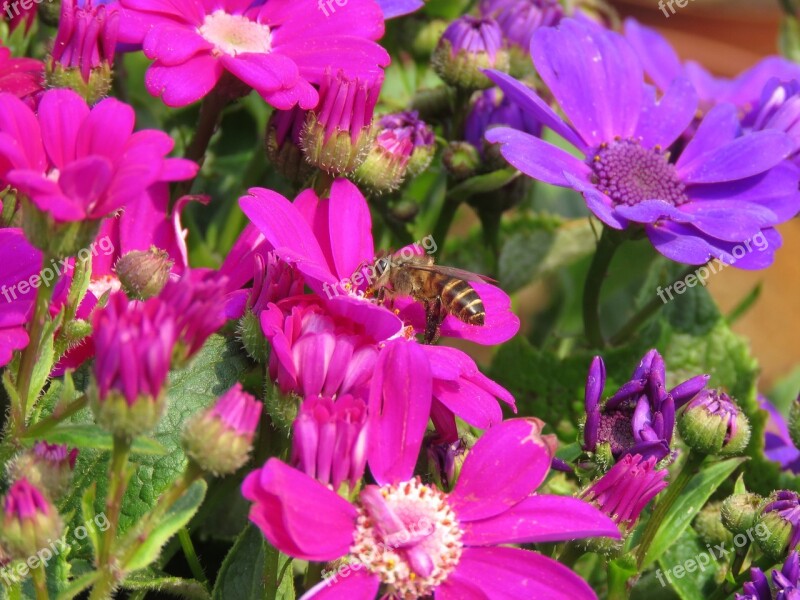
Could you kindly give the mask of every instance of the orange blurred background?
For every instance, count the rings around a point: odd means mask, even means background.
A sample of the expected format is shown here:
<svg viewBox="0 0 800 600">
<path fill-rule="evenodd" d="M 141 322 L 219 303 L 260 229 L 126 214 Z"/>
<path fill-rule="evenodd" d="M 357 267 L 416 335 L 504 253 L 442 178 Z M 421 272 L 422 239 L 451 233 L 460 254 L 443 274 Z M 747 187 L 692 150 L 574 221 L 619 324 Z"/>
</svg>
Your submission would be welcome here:
<svg viewBox="0 0 800 600">
<path fill-rule="evenodd" d="M 658 0 L 627 0 L 612 2 L 623 16 L 633 16 L 643 23 L 658 28 L 673 44 L 683 59 L 694 59 L 717 75 L 734 76 L 766 55 L 777 53 L 777 42 L 781 13 L 777 0 L 691 0 L 685 8 L 676 8 L 676 14 L 666 18 L 658 6 Z M 800 365 L 800 231 L 800 218 L 779 227 L 784 239 L 784 247 L 778 251 L 774 265 L 765 271 L 754 272 L 726 269 L 710 279 L 709 288 L 724 312 L 731 311 L 757 284 L 762 283 L 761 295 L 756 304 L 734 326 L 735 331 L 749 338 L 753 351 L 762 367 L 761 390 L 768 391 L 776 381 Z"/>
</svg>

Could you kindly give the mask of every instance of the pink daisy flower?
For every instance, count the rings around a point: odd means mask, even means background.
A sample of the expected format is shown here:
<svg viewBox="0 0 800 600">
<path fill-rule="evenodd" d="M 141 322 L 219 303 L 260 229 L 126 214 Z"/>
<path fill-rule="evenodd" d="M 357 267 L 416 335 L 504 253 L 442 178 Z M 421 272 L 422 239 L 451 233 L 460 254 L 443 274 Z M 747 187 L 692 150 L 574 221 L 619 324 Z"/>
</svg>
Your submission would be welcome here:
<svg viewBox="0 0 800 600">
<path fill-rule="evenodd" d="M 226 72 L 253 89 L 275 108 L 288 109 L 297 104 L 308 109 L 317 105 L 319 95 L 312 84 L 320 84 L 325 69 L 342 70 L 350 78 L 364 78 L 390 62 L 389 55 L 375 41 L 385 33 L 381 8 L 372 0 L 348 0 L 347 10 L 339 10 L 328 16 L 321 11 L 316 0 L 268 0 L 256 5 L 245 0 L 121 0 L 122 10 L 120 42 L 141 43 L 146 57 L 156 60 L 146 74 L 146 85 L 151 94 L 161 97 L 168 106 L 184 106 L 201 99 L 213 89 Z"/>
<path fill-rule="evenodd" d="M 29 341 L 25 327 L 31 314 L 36 293 L 36 289 L 29 286 L 30 279 L 39 273 L 42 266 L 42 254 L 29 244 L 21 230 L 14 228 L 0 229 L 0 264 L 4 265 L 0 273 L 0 368 L 11 360 L 13 351 L 26 347 Z M 24 289 L 19 288 L 24 282 Z"/>
<path fill-rule="evenodd" d="M 317 481 L 273 458 L 246 478 L 241 492 L 253 504 L 249 516 L 273 546 L 290 556 L 314 562 L 344 561 L 340 568 L 304 595 L 303 600 L 351 599 L 373 600 L 377 597 L 420 598 L 432 596 L 439 600 L 526 598 L 547 598 L 553 600 L 581 600 L 597 598 L 589 586 L 569 568 L 536 552 L 503 546 L 507 544 L 543 543 L 599 536 L 620 538 L 616 523 L 589 504 L 576 498 L 533 494 L 547 476 L 552 457 L 552 441 L 541 435 L 542 423 L 535 419 L 511 419 L 488 431 L 468 454 L 455 487 L 449 495 L 417 479 L 386 479 L 376 474 L 377 485 L 366 485 L 353 505 Z"/>
</svg>

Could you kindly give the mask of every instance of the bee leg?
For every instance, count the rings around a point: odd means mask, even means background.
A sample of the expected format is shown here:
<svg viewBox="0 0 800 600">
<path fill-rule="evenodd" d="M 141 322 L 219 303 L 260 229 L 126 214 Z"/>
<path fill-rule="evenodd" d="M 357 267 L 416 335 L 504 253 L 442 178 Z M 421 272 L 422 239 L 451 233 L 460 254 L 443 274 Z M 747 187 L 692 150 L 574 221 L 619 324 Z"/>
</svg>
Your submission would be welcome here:
<svg viewBox="0 0 800 600">
<path fill-rule="evenodd" d="M 426 326 L 424 338 L 424 343 L 429 345 L 437 342 L 440 336 L 440 326 L 444 317 L 442 313 L 441 299 L 439 298 L 432 301 L 425 301 L 424 305 L 426 313 Z"/>
</svg>

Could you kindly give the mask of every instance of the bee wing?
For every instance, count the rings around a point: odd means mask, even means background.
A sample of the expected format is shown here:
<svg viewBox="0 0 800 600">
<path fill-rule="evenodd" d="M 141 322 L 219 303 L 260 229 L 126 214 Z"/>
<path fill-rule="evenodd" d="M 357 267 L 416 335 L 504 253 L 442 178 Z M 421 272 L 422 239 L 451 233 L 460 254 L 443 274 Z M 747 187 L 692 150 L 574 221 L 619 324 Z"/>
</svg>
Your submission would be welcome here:
<svg viewBox="0 0 800 600">
<path fill-rule="evenodd" d="M 436 265 L 425 265 L 408 263 L 404 265 L 404 268 L 413 269 L 446 275 L 466 281 L 479 282 L 484 282 L 494 284 L 498 282 L 491 278 L 465 270 L 452 267 Z"/>
</svg>

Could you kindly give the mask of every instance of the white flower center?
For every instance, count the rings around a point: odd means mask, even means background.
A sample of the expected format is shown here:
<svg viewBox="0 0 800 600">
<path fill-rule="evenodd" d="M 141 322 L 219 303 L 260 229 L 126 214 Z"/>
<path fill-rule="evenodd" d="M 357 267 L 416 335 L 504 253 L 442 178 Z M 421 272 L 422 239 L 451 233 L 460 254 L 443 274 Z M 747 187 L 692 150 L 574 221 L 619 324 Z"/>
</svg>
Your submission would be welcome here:
<svg viewBox="0 0 800 600">
<path fill-rule="evenodd" d="M 233 56 L 242 53 L 269 53 L 271 49 L 271 35 L 270 28 L 266 25 L 260 24 L 241 15 L 231 15 L 222 10 L 218 10 L 206 16 L 202 26 L 198 29 L 198 33 L 207 41 L 212 44 L 218 52 Z"/>
<path fill-rule="evenodd" d="M 351 549 L 351 559 L 377 575 L 388 588 L 387 596 L 405 600 L 428 596 L 445 580 L 458 564 L 463 549 L 462 532 L 455 514 L 447 501 L 446 495 L 434 487 L 424 485 L 418 478 L 412 481 L 377 488 L 370 486 L 376 493 L 369 497 L 362 493 L 354 543 Z"/>
<path fill-rule="evenodd" d="M 87 289 L 99 300 L 105 293 L 110 291 L 112 293 L 118 292 L 121 288 L 121 283 L 118 278 L 112 275 L 105 275 L 95 279 L 92 279 Z"/>
</svg>

